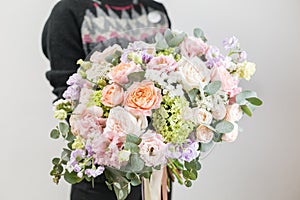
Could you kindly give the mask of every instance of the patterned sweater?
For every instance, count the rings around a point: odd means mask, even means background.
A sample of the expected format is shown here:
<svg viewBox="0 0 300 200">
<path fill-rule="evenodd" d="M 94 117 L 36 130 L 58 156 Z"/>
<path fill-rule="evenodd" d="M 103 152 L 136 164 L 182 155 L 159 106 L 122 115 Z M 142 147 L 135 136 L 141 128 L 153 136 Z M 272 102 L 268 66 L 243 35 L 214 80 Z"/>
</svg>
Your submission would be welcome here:
<svg viewBox="0 0 300 200">
<path fill-rule="evenodd" d="M 163 31 L 171 26 L 169 18 L 165 8 L 162 4 L 151 0 L 61 0 L 54 7 L 45 25 L 42 35 L 42 46 L 45 56 L 49 59 L 51 70 L 47 71 L 46 76 L 53 88 L 53 93 L 60 99 L 67 86 L 66 82 L 69 76 L 76 72 L 77 68 L 76 61 L 87 57 L 90 52 L 96 47 L 101 50 L 114 43 L 122 43 L 123 40 L 127 41 L 144 40 L 150 36 L 160 31 Z"/>
</svg>

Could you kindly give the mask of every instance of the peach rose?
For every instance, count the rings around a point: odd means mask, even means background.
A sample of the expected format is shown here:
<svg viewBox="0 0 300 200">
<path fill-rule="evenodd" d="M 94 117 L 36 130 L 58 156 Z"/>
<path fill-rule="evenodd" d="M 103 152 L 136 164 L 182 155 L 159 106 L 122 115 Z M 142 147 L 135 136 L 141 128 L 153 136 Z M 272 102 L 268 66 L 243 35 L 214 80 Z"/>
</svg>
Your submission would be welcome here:
<svg viewBox="0 0 300 200">
<path fill-rule="evenodd" d="M 234 122 L 239 121 L 242 117 L 243 113 L 239 105 L 237 104 L 233 104 L 231 105 L 227 105 L 226 108 L 226 113 L 225 120 L 232 122 Z"/>
<path fill-rule="evenodd" d="M 137 65 L 133 62 L 129 62 L 131 63 L 121 63 L 118 65 L 112 68 L 110 72 L 109 72 L 107 76 L 114 82 L 121 84 L 125 84 L 129 81 L 127 76 L 132 73 L 135 72 L 142 71 L 142 68 L 138 65 Z"/>
<path fill-rule="evenodd" d="M 213 131 L 206 127 L 207 126 L 201 125 L 196 129 L 196 137 L 198 142 L 204 143 L 208 143 L 212 140 L 214 135 Z"/>
<path fill-rule="evenodd" d="M 123 88 L 118 85 L 114 83 L 113 84 L 105 86 L 102 91 L 102 96 L 101 100 L 104 105 L 110 107 L 114 107 L 122 103 L 124 98 L 124 93 Z"/>
<path fill-rule="evenodd" d="M 207 124 L 209 125 L 212 121 L 213 118 L 211 113 L 206 110 L 207 109 L 199 108 L 195 108 L 194 110 L 194 114 L 196 121 L 197 124 Z"/>
<path fill-rule="evenodd" d="M 159 108 L 162 100 L 161 90 L 155 87 L 153 82 L 149 81 L 144 81 L 142 82 L 136 82 L 131 85 L 128 89 L 125 94 L 125 99 L 123 104 L 126 109 L 130 112 L 135 115 L 141 115 L 150 116 L 151 114 L 151 110 Z"/>
<path fill-rule="evenodd" d="M 211 80 L 214 81 L 221 81 L 222 83 L 222 90 L 226 91 L 229 95 L 231 97 L 233 97 L 238 94 L 241 90 L 238 86 L 238 78 L 232 76 L 223 65 L 218 67 L 214 67 L 211 72 Z"/>
<path fill-rule="evenodd" d="M 227 142 L 233 142 L 237 139 L 238 135 L 238 124 L 233 122 L 232 123 L 234 126 L 234 130 L 233 128 L 232 132 L 228 133 L 222 135 L 222 141 Z"/>
<path fill-rule="evenodd" d="M 192 37 L 192 36 L 190 37 L 186 37 L 184 41 L 181 43 L 180 48 L 182 55 L 186 57 L 192 57 L 205 55 L 209 48 L 209 46 L 200 38 Z"/>
</svg>

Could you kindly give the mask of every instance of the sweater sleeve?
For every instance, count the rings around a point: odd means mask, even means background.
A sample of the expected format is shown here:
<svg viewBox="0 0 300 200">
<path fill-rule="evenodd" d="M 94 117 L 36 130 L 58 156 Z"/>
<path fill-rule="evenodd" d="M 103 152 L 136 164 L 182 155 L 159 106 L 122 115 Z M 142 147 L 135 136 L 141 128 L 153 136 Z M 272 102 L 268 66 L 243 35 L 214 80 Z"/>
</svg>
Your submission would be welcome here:
<svg viewBox="0 0 300 200">
<path fill-rule="evenodd" d="M 80 30 L 81 25 L 68 5 L 65 1 L 59 1 L 53 9 L 51 14 L 46 23 L 42 35 L 42 46 L 45 56 L 49 59 L 50 63 L 50 70 L 46 72 L 46 77 L 49 81 L 53 88 L 53 93 L 59 98 L 61 98 L 63 93 L 67 87 L 66 82 L 69 76 L 76 72 L 77 68 L 76 61 L 81 58 L 85 58 L 85 54 L 82 47 L 82 42 Z"/>
</svg>

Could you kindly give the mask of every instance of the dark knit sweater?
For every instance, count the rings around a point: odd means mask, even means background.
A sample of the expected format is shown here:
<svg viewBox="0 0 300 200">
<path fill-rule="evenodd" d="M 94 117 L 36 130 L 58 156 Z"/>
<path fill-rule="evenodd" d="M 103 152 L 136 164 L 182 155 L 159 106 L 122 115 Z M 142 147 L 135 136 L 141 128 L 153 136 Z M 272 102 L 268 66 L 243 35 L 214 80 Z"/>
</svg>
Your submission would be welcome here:
<svg viewBox="0 0 300 200">
<path fill-rule="evenodd" d="M 42 35 L 42 43 L 43 51 L 50 62 L 51 70 L 47 71 L 46 76 L 53 88 L 53 93 L 60 99 L 67 86 L 66 82 L 69 76 L 76 72 L 77 68 L 76 61 L 79 59 L 84 59 L 92 50 L 98 44 L 102 44 L 107 47 L 106 41 L 112 38 L 125 38 L 131 41 L 140 40 L 149 36 L 149 31 L 140 28 L 153 27 L 157 32 L 170 27 L 170 21 L 164 6 L 160 3 L 150 0 L 104 0 L 100 1 L 86 0 L 61 0 L 54 7 L 45 25 Z"/>
</svg>

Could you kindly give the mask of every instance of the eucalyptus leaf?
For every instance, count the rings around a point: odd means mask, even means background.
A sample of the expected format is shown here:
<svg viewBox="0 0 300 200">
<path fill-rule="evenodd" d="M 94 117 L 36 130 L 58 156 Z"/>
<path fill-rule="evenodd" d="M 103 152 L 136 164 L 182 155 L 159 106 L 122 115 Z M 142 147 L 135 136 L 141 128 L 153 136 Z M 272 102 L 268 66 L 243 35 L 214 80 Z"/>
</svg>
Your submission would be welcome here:
<svg viewBox="0 0 300 200">
<path fill-rule="evenodd" d="M 64 148 L 62 153 L 61 154 L 61 159 L 66 162 L 68 162 L 70 159 L 71 151 L 65 148 Z"/>
<path fill-rule="evenodd" d="M 220 90 L 222 85 L 221 81 L 215 81 L 207 85 L 206 89 L 205 90 L 206 93 L 210 95 L 212 95 L 219 91 Z"/>
<path fill-rule="evenodd" d="M 253 97 L 257 97 L 257 95 L 254 91 L 246 90 L 244 91 L 243 91 L 236 96 L 236 103 L 241 105 L 245 105 L 247 102 L 246 98 L 247 99 Z"/>
<path fill-rule="evenodd" d="M 54 165 L 58 165 L 60 162 L 60 158 L 53 158 L 52 161 L 53 166 Z"/>
<path fill-rule="evenodd" d="M 128 75 L 128 80 L 132 82 L 140 82 L 144 80 L 145 80 L 145 71 L 141 71 L 139 72 L 134 72 Z"/>
<path fill-rule="evenodd" d="M 139 156 L 138 154 L 132 154 L 130 157 L 131 170 L 135 172 L 138 172 L 142 170 L 144 166 L 144 162 L 143 161 Z"/>
<path fill-rule="evenodd" d="M 50 133 L 50 137 L 53 139 L 58 139 L 60 135 L 60 134 L 59 130 L 55 129 L 53 129 Z"/>
<path fill-rule="evenodd" d="M 195 28 L 193 32 L 195 37 L 200 38 L 205 42 L 207 41 L 207 40 L 202 29 L 198 28 Z"/>
<path fill-rule="evenodd" d="M 191 187 L 192 186 L 192 182 L 190 180 L 186 180 L 184 183 L 186 187 Z"/>
<path fill-rule="evenodd" d="M 84 179 L 79 177 L 78 178 L 77 173 L 74 172 L 74 171 L 70 173 L 70 171 L 69 173 L 67 169 L 64 174 L 64 178 L 67 182 L 71 184 L 75 184 L 80 182 Z"/>
<path fill-rule="evenodd" d="M 255 106 L 261 106 L 263 104 L 262 100 L 258 99 L 260 98 L 254 97 L 249 97 L 251 98 L 246 98 L 246 100 L 250 103 Z"/>
<path fill-rule="evenodd" d="M 126 137 L 126 142 L 134 143 L 135 144 L 139 145 L 142 140 L 140 140 L 142 139 L 137 136 L 132 134 L 128 134 Z"/>
<path fill-rule="evenodd" d="M 168 45 L 171 47 L 176 47 L 180 45 L 180 43 L 182 43 L 186 36 L 186 34 L 184 33 L 180 33 L 178 34 L 169 41 L 168 40 Z"/>
<path fill-rule="evenodd" d="M 70 132 L 68 132 L 66 138 L 65 139 L 70 142 L 74 141 L 76 137 Z"/>
<path fill-rule="evenodd" d="M 252 117 L 252 112 L 250 108 L 246 105 L 241 105 L 241 108 L 244 113 L 250 117 Z"/>
<path fill-rule="evenodd" d="M 124 146 L 124 149 L 127 150 L 128 150 L 133 153 L 138 153 L 139 151 L 139 146 L 136 144 L 128 142 L 126 142 Z"/>
<path fill-rule="evenodd" d="M 136 178 L 132 179 L 130 183 L 131 183 L 132 186 L 137 186 L 141 184 L 141 181 L 139 177 L 137 176 Z"/>
<path fill-rule="evenodd" d="M 215 128 L 217 132 L 222 133 L 229 133 L 233 131 L 234 127 L 234 126 L 231 122 L 227 121 L 223 120 L 225 121 L 220 121 L 216 126 Z"/>
<path fill-rule="evenodd" d="M 213 147 L 214 146 L 214 142 L 212 141 L 208 143 L 201 143 L 200 150 L 202 152 L 206 152 L 210 151 Z"/>
<path fill-rule="evenodd" d="M 174 36 L 171 30 L 169 29 L 167 29 L 164 34 L 164 37 L 167 42 L 169 42 Z"/>
<path fill-rule="evenodd" d="M 156 49 L 160 51 L 164 50 L 169 48 L 169 46 L 165 39 L 161 40 L 156 43 Z"/>
<path fill-rule="evenodd" d="M 69 131 L 69 125 L 63 122 L 60 122 L 58 126 L 59 130 L 63 137 L 67 136 L 66 135 Z"/>
<path fill-rule="evenodd" d="M 195 101 L 197 95 L 200 93 L 198 89 L 194 88 L 195 89 L 190 90 L 188 93 L 189 98 L 192 103 Z"/>
</svg>

